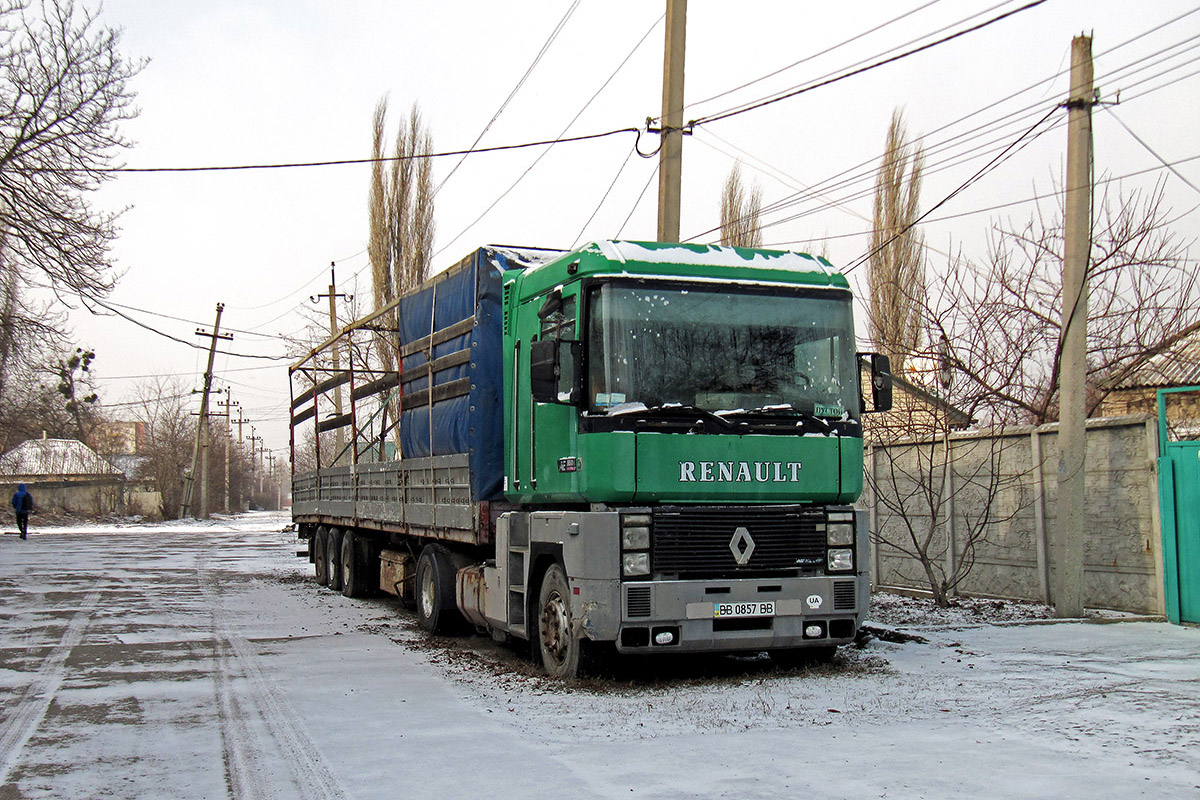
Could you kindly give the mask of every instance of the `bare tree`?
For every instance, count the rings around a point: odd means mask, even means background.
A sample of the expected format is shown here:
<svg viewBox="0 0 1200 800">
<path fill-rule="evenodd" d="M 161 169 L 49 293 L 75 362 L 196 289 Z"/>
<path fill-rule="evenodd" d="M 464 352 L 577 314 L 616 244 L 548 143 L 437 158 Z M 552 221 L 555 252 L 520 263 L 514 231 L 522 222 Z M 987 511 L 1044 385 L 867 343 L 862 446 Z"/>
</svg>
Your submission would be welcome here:
<svg viewBox="0 0 1200 800">
<path fill-rule="evenodd" d="M 188 408 L 192 391 L 178 378 L 157 378 L 148 379 L 136 388 L 136 402 L 131 411 L 133 418 L 144 425 L 145 437 L 142 454 L 146 459 L 139 471 L 139 477 L 151 480 L 162 496 L 164 515 L 174 514 L 181 505 L 185 471 L 190 468 L 192 450 L 197 422 L 191 415 Z"/>
<path fill-rule="evenodd" d="M 873 227 L 871 237 L 867 279 L 869 290 L 869 327 L 871 339 L 877 348 L 891 357 L 893 371 L 900 374 L 906 358 L 920 348 L 922 327 L 921 306 L 924 302 L 925 280 L 925 259 L 923 237 L 913 228 L 919 216 L 919 199 L 924 159 L 922 147 L 909 144 L 902 113 L 898 108 L 893 114 L 875 187 Z"/>
<path fill-rule="evenodd" d="M 762 192 L 756 183 L 748 190 L 742 183 L 740 162 L 735 162 L 728 175 L 722 191 L 721 204 L 721 231 L 720 244 L 727 246 L 750 247 L 762 247 L 761 218 Z"/>
<path fill-rule="evenodd" d="M 1061 211 L 1049 218 L 1040 210 L 1021 228 L 994 227 L 986 261 L 980 264 L 961 257 L 954 260 L 938 280 L 939 292 L 926 307 L 925 317 L 934 340 L 944 335 L 951 344 L 949 360 L 972 394 L 989 407 L 991 419 L 1039 424 L 1057 419 L 1061 352 L 1061 275 L 1063 232 Z M 1099 198 L 1089 272 L 1088 342 L 1087 359 L 1088 385 L 1087 410 L 1090 415 L 1122 379 L 1150 359 L 1200 331 L 1200 265 L 1188 258 L 1187 244 L 1168 228 L 1161 184 L 1152 190 Z"/>
<path fill-rule="evenodd" d="M 104 296 L 113 287 L 108 248 L 115 235 L 115 215 L 94 211 L 86 199 L 104 181 L 115 154 L 129 144 L 117 132 L 117 124 L 136 115 L 127 83 L 141 68 L 119 55 L 120 32 L 99 26 L 94 11 L 77 8 L 72 0 L 0 0 L 0 228 L 4 233 L 4 268 L 27 276 L 38 273 L 57 290 L 87 298 Z"/>
<path fill-rule="evenodd" d="M 926 586 L 937 604 L 944 607 L 950 604 L 952 595 L 973 570 L 980 551 L 998 544 L 990 538 L 993 527 L 1009 521 L 1029 505 L 1021 488 L 1022 474 L 1013 470 L 1018 459 L 1009 453 L 1017 441 L 998 430 L 985 435 L 956 438 L 947 430 L 937 437 L 923 440 L 887 443 L 872 449 L 875 461 L 867 475 L 877 511 L 874 544 L 886 556 L 892 550 L 910 559 L 896 568 L 904 582 Z M 1006 492 L 1013 499 L 1005 502 Z"/>
<path fill-rule="evenodd" d="M 87 301 L 109 293 L 114 283 L 108 248 L 116 234 L 114 214 L 94 211 L 87 198 L 108 177 L 105 171 L 127 143 L 117 132 L 118 124 L 136 115 L 127 85 L 142 65 L 124 60 L 119 53 L 120 32 L 100 26 L 94 11 L 76 5 L 72 0 L 0 0 L 0 431 L 19 427 L 15 411 L 29 406 L 32 371 L 40 350 L 63 345 L 63 317 L 48 306 L 30 302 L 26 290 L 33 283 L 47 284 L 61 303 L 70 295 Z"/>
</svg>

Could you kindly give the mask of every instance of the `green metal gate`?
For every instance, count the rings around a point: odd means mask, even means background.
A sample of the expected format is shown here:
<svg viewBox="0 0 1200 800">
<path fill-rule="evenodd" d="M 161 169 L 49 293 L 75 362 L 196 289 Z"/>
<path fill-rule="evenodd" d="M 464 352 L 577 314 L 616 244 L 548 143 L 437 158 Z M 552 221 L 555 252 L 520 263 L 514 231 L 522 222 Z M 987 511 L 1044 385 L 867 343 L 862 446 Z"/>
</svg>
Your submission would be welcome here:
<svg viewBox="0 0 1200 800">
<path fill-rule="evenodd" d="M 1169 395 L 1187 392 L 1200 393 L 1200 386 L 1159 390 L 1157 394 L 1159 437 L 1158 476 L 1162 526 L 1166 611 L 1170 621 L 1200 623 L 1200 440 L 1180 438 L 1168 425 L 1167 402 Z"/>
</svg>

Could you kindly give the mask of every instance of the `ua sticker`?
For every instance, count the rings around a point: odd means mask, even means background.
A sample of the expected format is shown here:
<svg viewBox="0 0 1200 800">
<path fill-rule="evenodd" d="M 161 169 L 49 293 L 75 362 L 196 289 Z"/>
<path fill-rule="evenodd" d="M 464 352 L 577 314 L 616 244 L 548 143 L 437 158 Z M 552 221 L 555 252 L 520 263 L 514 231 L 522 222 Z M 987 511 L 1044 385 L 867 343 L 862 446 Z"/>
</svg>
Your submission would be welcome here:
<svg viewBox="0 0 1200 800">
<path fill-rule="evenodd" d="M 810 609 L 816 610 L 820 608 L 823 602 L 822 596 L 818 594 L 808 595 L 806 599 L 806 603 Z"/>
</svg>

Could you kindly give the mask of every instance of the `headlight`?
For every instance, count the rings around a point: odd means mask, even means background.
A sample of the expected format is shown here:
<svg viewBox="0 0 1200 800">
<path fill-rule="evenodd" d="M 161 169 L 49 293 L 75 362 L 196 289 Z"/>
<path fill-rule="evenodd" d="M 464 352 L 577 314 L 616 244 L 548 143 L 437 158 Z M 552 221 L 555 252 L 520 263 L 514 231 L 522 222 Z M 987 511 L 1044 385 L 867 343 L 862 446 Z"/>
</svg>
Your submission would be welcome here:
<svg viewBox="0 0 1200 800">
<path fill-rule="evenodd" d="M 847 546 L 854 544 L 854 528 L 852 523 L 846 522 L 831 522 L 827 524 L 827 541 L 830 546 Z"/>
<path fill-rule="evenodd" d="M 649 553 L 643 552 L 638 553 L 627 553 L 623 555 L 623 571 L 626 576 L 647 575 L 650 573 L 650 562 Z"/>
<path fill-rule="evenodd" d="M 850 549 L 830 549 L 828 552 L 828 570 L 832 572 L 852 570 L 854 568 L 853 557 L 853 551 Z"/>
<path fill-rule="evenodd" d="M 648 526 L 634 526 L 624 528 L 622 534 L 622 545 L 625 550 L 644 550 L 649 548 L 650 544 L 650 534 Z"/>
</svg>

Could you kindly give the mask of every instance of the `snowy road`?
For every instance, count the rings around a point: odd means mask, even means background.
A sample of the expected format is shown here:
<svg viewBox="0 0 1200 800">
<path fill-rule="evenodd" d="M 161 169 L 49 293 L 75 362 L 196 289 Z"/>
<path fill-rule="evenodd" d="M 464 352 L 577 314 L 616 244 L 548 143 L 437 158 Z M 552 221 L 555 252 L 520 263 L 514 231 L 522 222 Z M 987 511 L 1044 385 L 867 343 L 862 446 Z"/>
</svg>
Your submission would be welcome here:
<svg viewBox="0 0 1200 800">
<path fill-rule="evenodd" d="M 925 631 L 929 644 L 873 644 L 808 673 L 781 673 L 764 660 L 713 659 L 663 663 L 608 682 L 565 687 L 538 676 L 512 652 L 483 639 L 429 640 L 389 597 L 354 601 L 315 587 L 280 515 L 260 514 L 204 525 L 35 531 L 29 540 L 0 538 L 0 798 L 441 798 L 638 797 L 995 798 L 1200 796 L 1200 630 L 1152 623 L 987 627 Z"/>
</svg>

